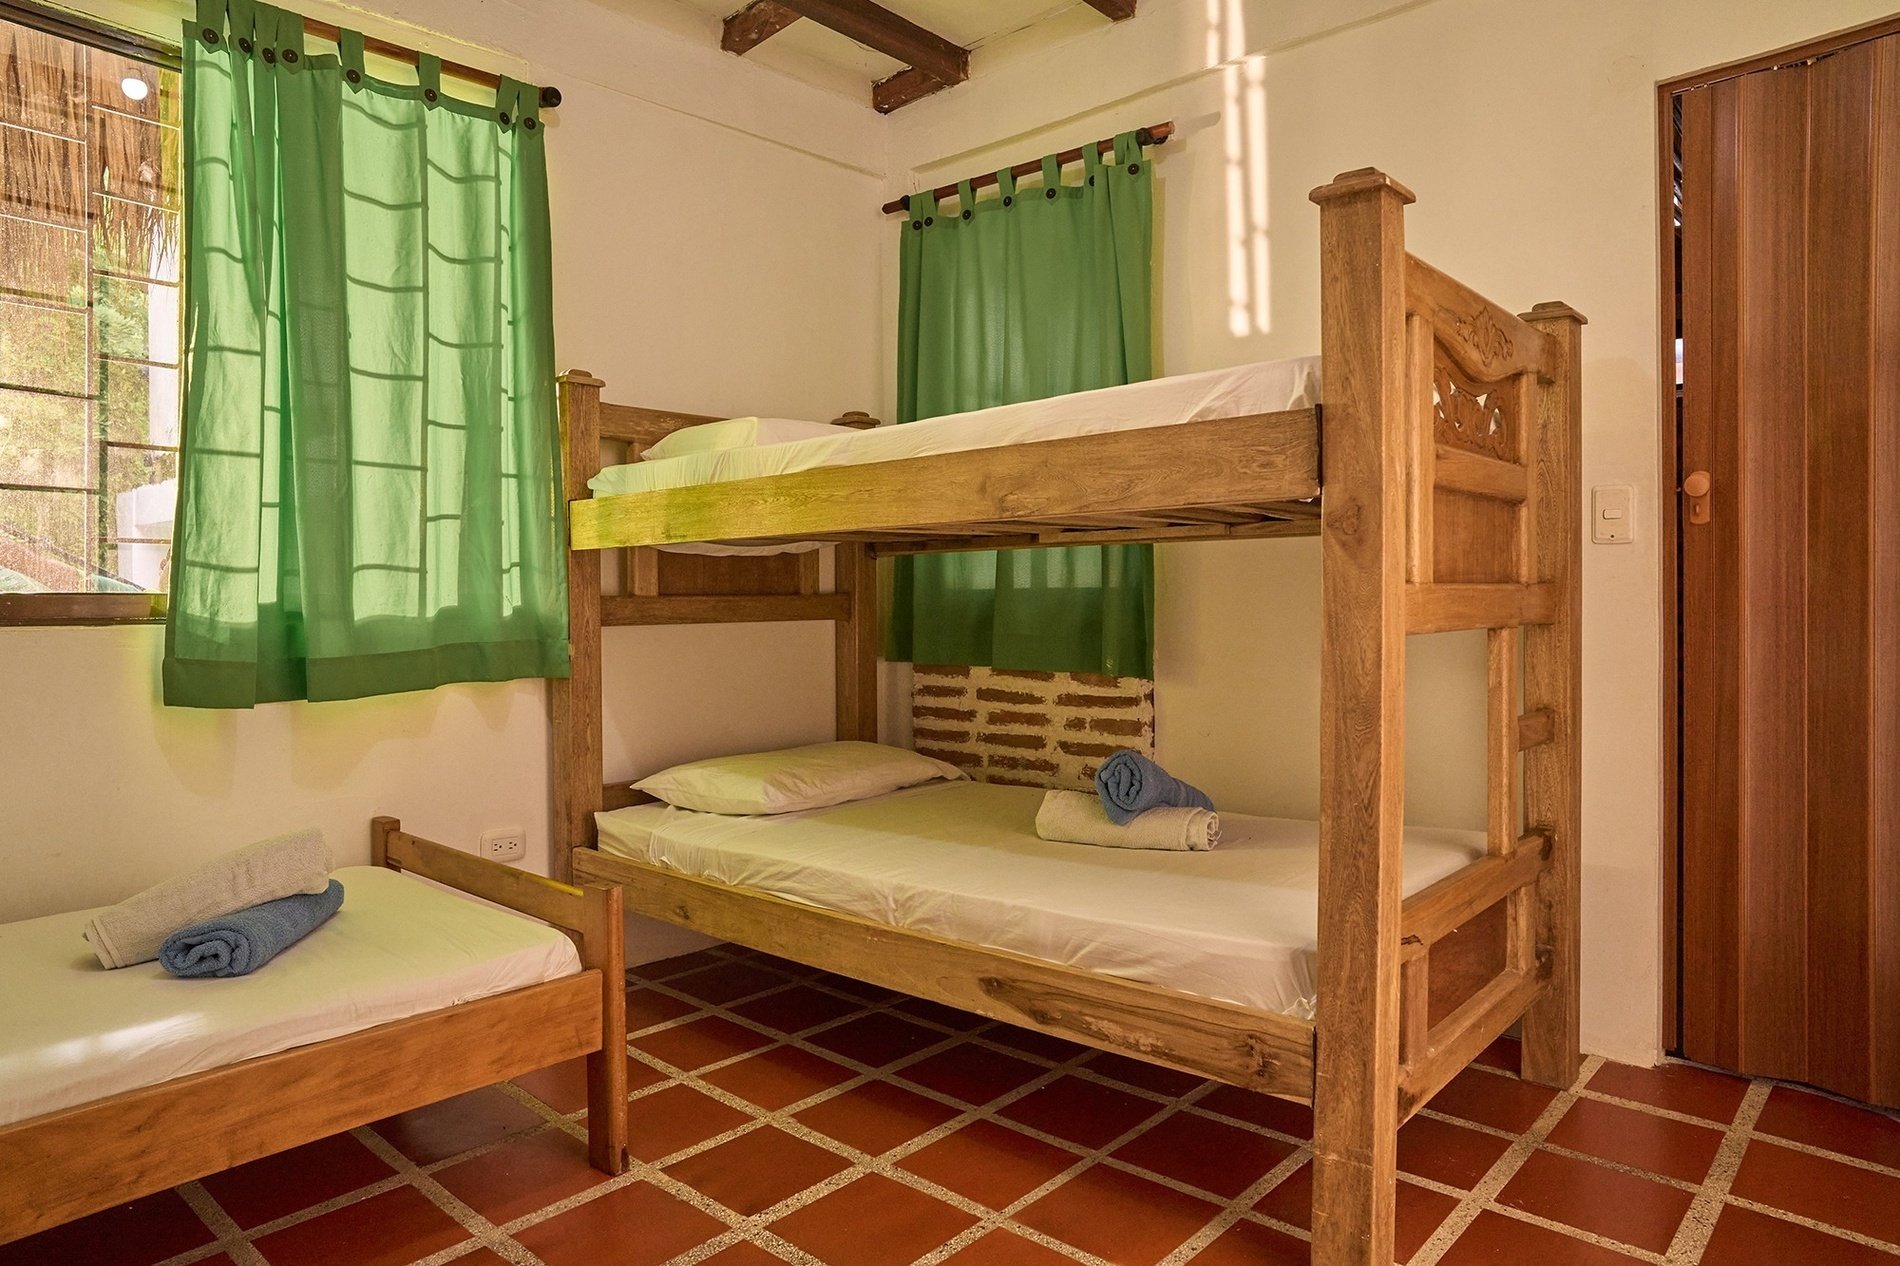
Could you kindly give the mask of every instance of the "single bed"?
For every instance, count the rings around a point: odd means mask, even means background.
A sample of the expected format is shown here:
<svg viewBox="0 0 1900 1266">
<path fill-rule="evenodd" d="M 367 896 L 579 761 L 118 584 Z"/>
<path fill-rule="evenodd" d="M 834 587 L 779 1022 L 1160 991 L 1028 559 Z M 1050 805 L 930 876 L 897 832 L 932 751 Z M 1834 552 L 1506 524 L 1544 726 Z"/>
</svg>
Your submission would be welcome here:
<svg viewBox="0 0 1900 1266">
<path fill-rule="evenodd" d="M 597 814 L 600 850 L 688 875 L 884 924 L 1260 1010 L 1311 1019 L 1317 986 L 1318 902 L 1318 823 L 1223 812 L 1221 846 L 1210 853 L 1117 849 L 1042 840 L 1033 825 L 1043 792 L 1033 788 L 973 782 L 939 782 L 828 808 L 768 816 L 735 816 L 694 812 L 654 802 Z M 1407 828 L 1402 887 L 1409 897 L 1485 855 L 1483 832 Z"/>
<path fill-rule="evenodd" d="M 0 1243 L 252 1159 L 566 1059 L 588 1056 L 590 1157 L 598 1168 L 617 1174 L 625 1165 L 624 989 L 619 891 L 555 883 L 405 834 L 392 819 L 377 819 L 372 836 L 379 865 L 340 869 L 346 904 L 332 919 L 251 976 L 227 979 L 173 979 L 156 962 L 105 971 L 80 938 L 90 910 L 0 925 L 0 1174 Z"/>
</svg>

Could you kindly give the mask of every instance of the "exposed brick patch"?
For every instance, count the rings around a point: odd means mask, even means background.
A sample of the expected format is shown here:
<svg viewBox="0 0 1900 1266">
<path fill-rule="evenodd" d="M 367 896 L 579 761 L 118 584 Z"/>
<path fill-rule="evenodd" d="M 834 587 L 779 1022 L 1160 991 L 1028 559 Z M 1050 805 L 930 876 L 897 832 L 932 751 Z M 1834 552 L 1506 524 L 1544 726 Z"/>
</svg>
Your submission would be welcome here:
<svg viewBox="0 0 1900 1266">
<path fill-rule="evenodd" d="M 1059 707 L 1090 709 L 1115 709 L 1122 710 L 1142 707 L 1143 701 L 1141 696 L 1133 694 L 1087 694 L 1076 692 L 1069 692 L 1056 695 L 1054 702 Z"/>
<path fill-rule="evenodd" d="M 1023 771 L 1046 774 L 1059 772 L 1060 766 L 1054 761 L 1039 757 L 1026 757 L 994 753 L 986 756 L 987 768 Z"/>
<path fill-rule="evenodd" d="M 1048 745 L 1048 738 L 1044 735 L 1032 733 L 1014 733 L 999 731 L 980 732 L 975 738 L 978 744 L 994 748 L 1010 748 L 1026 750 L 1044 750 Z"/>
<path fill-rule="evenodd" d="M 925 706 L 913 705 L 913 718 L 966 722 L 974 722 L 977 715 L 975 709 L 969 709 L 935 706 Z"/>
<path fill-rule="evenodd" d="M 1125 746 L 1151 756 L 1154 751 L 1153 683 L 1148 680 L 1081 674 L 983 668 L 915 666 L 913 676 L 913 733 L 921 751 L 953 763 L 975 779 L 992 782 L 1085 789 L 1092 787 L 1096 767 L 1110 752 Z"/>
<path fill-rule="evenodd" d="M 1051 719 L 1048 713 L 1007 710 L 996 710 L 986 713 L 986 722 L 990 725 L 1041 727 L 1048 727 Z"/>
<path fill-rule="evenodd" d="M 939 760 L 966 770 L 979 769 L 983 763 L 983 757 L 977 753 L 947 748 L 926 747 L 919 745 L 915 749 L 919 754 Z"/>
</svg>

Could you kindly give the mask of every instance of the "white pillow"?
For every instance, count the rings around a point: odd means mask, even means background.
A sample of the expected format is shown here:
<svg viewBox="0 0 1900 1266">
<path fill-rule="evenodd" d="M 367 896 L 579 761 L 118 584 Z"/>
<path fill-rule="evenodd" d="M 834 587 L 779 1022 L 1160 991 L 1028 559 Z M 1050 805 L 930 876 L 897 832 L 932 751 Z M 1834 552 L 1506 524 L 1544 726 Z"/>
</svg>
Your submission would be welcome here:
<svg viewBox="0 0 1900 1266">
<path fill-rule="evenodd" d="M 851 430 L 825 423 L 779 418 L 743 417 L 693 425 L 672 432 L 644 450 L 641 460 L 656 460 L 729 449 L 761 446 L 809 438 L 837 436 Z"/>
<path fill-rule="evenodd" d="M 674 766 L 632 784 L 633 788 L 684 809 L 723 814 L 775 814 L 824 807 L 875 796 L 936 779 L 964 779 L 964 773 L 953 765 L 904 749 L 860 741 L 844 741 L 697 761 Z"/>
</svg>

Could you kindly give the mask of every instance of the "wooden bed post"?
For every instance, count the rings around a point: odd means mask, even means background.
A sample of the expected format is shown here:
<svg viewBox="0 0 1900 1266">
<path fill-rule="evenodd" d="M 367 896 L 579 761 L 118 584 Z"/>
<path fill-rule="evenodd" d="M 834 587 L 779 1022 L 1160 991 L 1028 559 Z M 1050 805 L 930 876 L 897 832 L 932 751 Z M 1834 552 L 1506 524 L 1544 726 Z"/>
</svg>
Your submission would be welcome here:
<svg viewBox="0 0 1900 1266">
<path fill-rule="evenodd" d="M 618 1175 L 627 1165 L 628 1123 L 627 1112 L 626 981 L 624 955 L 623 891 L 617 885 L 589 884 L 583 888 L 584 914 L 580 948 L 583 966 L 602 971 L 602 1048 L 586 1056 L 590 1163 L 601 1172 Z"/>
<path fill-rule="evenodd" d="M 1320 208 L 1323 415 L 1322 528 L 1324 621 L 1321 646 L 1321 825 L 1314 1152 L 1313 1259 L 1317 1266 L 1385 1266 L 1393 1260 L 1400 1027 L 1399 944 L 1402 889 L 1406 511 L 1403 464 L 1406 445 L 1404 207 L 1414 195 L 1376 169 L 1344 173 L 1310 195 Z"/>
<path fill-rule="evenodd" d="M 550 680 L 552 818 L 549 868 L 554 879 L 565 881 L 571 876 L 571 851 L 594 842 L 593 814 L 602 807 L 603 766 L 601 640 L 601 555 L 598 550 L 567 550 L 570 677 Z M 566 501 L 570 502 L 591 496 L 586 483 L 600 470 L 600 392 L 605 383 L 583 370 L 561 374 L 558 383 Z M 567 524 L 564 518 L 562 540 L 567 540 Z"/>
<path fill-rule="evenodd" d="M 1525 813 L 1530 829 L 1547 832 L 1552 840 L 1551 862 L 1538 887 L 1535 919 L 1538 954 L 1549 958 L 1548 985 L 1524 1015 L 1521 1072 L 1527 1080 L 1562 1088 L 1572 1085 L 1580 1070 L 1579 997 L 1581 763 L 1581 330 L 1586 318 L 1564 303 L 1542 303 L 1523 318 L 1558 342 L 1562 358 L 1548 381 L 1535 382 L 1531 392 L 1536 518 L 1533 526 L 1537 578 L 1557 585 L 1559 595 L 1556 621 L 1524 629 L 1524 711 L 1546 710 L 1554 717 L 1551 740 L 1526 750 L 1522 774 Z"/>
<path fill-rule="evenodd" d="M 836 737 L 840 740 L 878 740 L 878 678 L 879 628 L 876 560 L 867 546 L 853 543 L 836 545 L 834 557 L 834 589 L 851 597 L 849 617 L 835 622 Z"/>
</svg>

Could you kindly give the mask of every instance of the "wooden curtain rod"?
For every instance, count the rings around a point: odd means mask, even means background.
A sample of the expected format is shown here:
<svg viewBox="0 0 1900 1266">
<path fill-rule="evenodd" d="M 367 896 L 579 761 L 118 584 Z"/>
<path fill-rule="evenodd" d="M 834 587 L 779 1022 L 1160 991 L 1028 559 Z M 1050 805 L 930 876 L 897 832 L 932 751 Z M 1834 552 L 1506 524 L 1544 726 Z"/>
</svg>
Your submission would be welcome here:
<svg viewBox="0 0 1900 1266">
<path fill-rule="evenodd" d="M 493 89 L 500 88 L 500 76 L 495 73 L 445 59 L 440 63 L 443 74 Z M 365 52 L 413 66 L 417 64 L 419 53 L 415 50 L 367 35 L 363 38 Z M 335 25 L 306 17 L 303 22 L 306 33 L 335 43 L 340 41 L 341 29 Z M 561 105 L 562 93 L 551 85 L 539 89 L 540 105 L 546 109 Z"/>
<path fill-rule="evenodd" d="M 1164 144 L 1174 133 L 1174 123 L 1168 121 L 1136 129 L 1137 142 L 1145 147 Z M 1018 163 L 1009 169 L 1012 174 L 1019 177 L 1035 174 L 1041 169 L 1041 159 Z M 1056 155 L 1057 162 L 1064 165 L 1082 160 L 1087 146 L 1063 151 Z M 998 183 L 995 171 L 971 178 L 969 182 L 973 190 L 992 187 Z M 909 211 L 910 194 L 882 206 L 882 213 L 893 214 Z M 933 191 L 937 198 L 942 199 L 957 195 L 958 183 L 954 182 Z M 1113 137 L 1095 142 L 1098 153 L 1112 154 L 1114 146 Z"/>
</svg>

